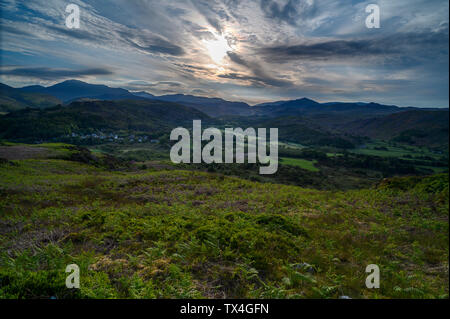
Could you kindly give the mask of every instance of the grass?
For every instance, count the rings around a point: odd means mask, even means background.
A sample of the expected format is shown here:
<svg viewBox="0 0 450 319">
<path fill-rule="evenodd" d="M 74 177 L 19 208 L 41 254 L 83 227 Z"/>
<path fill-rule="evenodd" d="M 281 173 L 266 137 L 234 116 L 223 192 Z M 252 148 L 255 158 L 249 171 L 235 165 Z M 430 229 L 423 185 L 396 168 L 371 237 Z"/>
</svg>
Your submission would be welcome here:
<svg viewBox="0 0 450 319">
<path fill-rule="evenodd" d="M 436 174 L 441 174 L 447 172 L 448 172 L 448 167 L 442 167 L 424 166 L 417 166 L 419 169 L 423 169 L 430 170 Z"/>
<path fill-rule="evenodd" d="M 88 147 L 93 153 L 100 154 L 100 153 L 109 154 L 114 156 L 125 160 L 143 162 L 151 160 L 164 160 L 168 159 L 169 150 L 158 144 L 150 143 L 139 143 L 141 144 L 125 145 L 120 145 L 110 144 L 100 145 L 93 147 Z"/>
<path fill-rule="evenodd" d="M 426 156 L 437 159 L 441 157 L 425 148 L 421 147 L 409 146 L 398 144 L 392 145 L 392 144 L 380 141 L 375 141 L 366 144 L 364 148 L 359 148 L 351 151 L 354 153 L 373 156 L 387 157 L 391 157 L 404 158 L 405 156 L 409 156 L 414 157 L 418 155 L 422 156 Z"/>
<path fill-rule="evenodd" d="M 254 182 L 212 173 L 178 170 L 142 171 L 128 170 L 112 171 L 90 165 L 58 159 L 28 159 L 0 163 L 0 298 L 176 298 L 337 298 L 344 295 L 354 298 L 448 298 L 448 257 L 449 239 L 448 216 L 448 174 L 425 177 L 396 178 L 385 181 L 376 188 L 341 192 L 312 190 L 298 187 Z M 74 291 L 65 289 L 65 267 L 73 262 L 81 268 L 81 289 Z M 370 264 L 378 264 L 381 270 L 381 288 L 373 291 L 365 287 L 366 267 Z"/>
<path fill-rule="evenodd" d="M 301 167 L 303 169 L 313 172 L 318 172 L 321 170 L 314 166 L 318 162 L 314 160 L 308 160 L 295 158 L 291 158 L 283 157 L 285 158 L 281 158 L 281 164 L 282 164 Z"/>
<path fill-rule="evenodd" d="M 41 144 L 31 145 L 16 143 L 5 142 L 0 145 L 0 158 L 15 160 L 35 158 L 64 158 L 66 159 L 76 152 L 74 146 L 62 143 L 45 143 Z"/>
</svg>

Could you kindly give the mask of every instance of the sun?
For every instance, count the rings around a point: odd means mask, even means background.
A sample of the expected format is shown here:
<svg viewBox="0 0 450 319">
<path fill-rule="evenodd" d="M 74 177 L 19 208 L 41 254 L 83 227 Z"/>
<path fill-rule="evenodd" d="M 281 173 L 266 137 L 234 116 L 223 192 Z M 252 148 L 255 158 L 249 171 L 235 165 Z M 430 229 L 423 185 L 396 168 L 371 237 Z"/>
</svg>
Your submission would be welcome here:
<svg viewBox="0 0 450 319">
<path fill-rule="evenodd" d="M 233 49 L 228 42 L 228 40 L 222 35 L 220 35 L 215 37 L 215 39 L 209 40 L 203 40 L 205 46 L 211 58 L 215 63 L 220 65 L 225 57 L 229 51 L 233 51 Z"/>
</svg>

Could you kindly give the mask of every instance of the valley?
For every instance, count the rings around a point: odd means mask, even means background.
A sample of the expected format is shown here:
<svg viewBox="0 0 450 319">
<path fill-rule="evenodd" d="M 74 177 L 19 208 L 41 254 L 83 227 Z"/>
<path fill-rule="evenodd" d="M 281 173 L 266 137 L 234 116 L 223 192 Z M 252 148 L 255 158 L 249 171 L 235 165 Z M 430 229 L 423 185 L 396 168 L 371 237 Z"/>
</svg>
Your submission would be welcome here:
<svg viewBox="0 0 450 319">
<path fill-rule="evenodd" d="M 244 103 L 182 95 L 160 97 L 74 81 L 67 81 L 48 88 L 36 86 L 2 91 L 0 120 L 0 281 L 0 298 L 342 298 L 448 298 L 448 109 L 402 108 L 371 103 L 320 103 L 307 99 L 269 103 L 252 106 Z M 222 132 L 229 128 L 279 128 L 279 168 L 274 175 L 259 175 L 260 163 L 208 164 L 175 164 L 170 159 L 170 151 L 176 141 L 169 140 L 173 128 L 185 127 L 191 135 L 193 120 L 201 120 L 204 128 L 215 127 Z M 383 270 L 383 284 L 380 290 L 368 290 L 364 285 L 366 266 L 375 263 Z M 81 290 L 67 290 L 64 284 L 66 264 L 78 264 L 83 274 Z M 238 145 L 247 149 L 249 139 Z"/>
</svg>

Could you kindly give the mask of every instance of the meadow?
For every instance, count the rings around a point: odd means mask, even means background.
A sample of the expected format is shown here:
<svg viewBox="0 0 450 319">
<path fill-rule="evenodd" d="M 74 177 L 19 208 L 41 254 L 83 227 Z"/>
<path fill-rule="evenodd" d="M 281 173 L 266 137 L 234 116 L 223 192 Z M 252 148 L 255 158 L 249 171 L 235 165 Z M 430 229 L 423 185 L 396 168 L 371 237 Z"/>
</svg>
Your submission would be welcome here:
<svg viewBox="0 0 450 319">
<path fill-rule="evenodd" d="M 448 174 L 419 177 L 398 177 L 384 180 L 375 186 L 364 189 L 341 191 L 326 191 L 272 183 L 263 183 L 212 173 L 150 165 L 106 165 L 105 159 L 89 160 L 76 148 L 62 144 L 45 146 L 53 156 L 4 160 L 0 164 L 0 298 L 303 298 L 339 298 L 343 296 L 354 298 L 448 298 L 448 261 L 449 239 L 448 216 Z M 65 288 L 65 266 L 76 263 L 81 269 L 81 287 L 78 291 Z M 365 288 L 366 268 L 368 264 L 377 264 L 381 270 L 381 289 Z M 54 157 L 55 149 L 60 156 Z"/>
<path fill-rule="evenodd" d="M 316 168 L 315 165 L 318 162 L 316 161 L 311 161 L 303 159 L 289 158 L 282 158 L 280 159 L 282 164 L 290 165 L 294 166 L 298 166 L 304 169 L 309 171 L 316 172 L 320 171 L 320 169 Z"/>
</svg>

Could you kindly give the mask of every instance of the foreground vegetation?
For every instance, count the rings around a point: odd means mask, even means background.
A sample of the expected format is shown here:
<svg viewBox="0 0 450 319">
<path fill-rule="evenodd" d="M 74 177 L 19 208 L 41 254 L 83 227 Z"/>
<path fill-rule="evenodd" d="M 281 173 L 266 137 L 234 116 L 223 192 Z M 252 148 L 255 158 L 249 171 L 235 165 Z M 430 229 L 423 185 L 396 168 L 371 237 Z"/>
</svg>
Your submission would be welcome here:
<svg viewBox="0 0 450 319">
<path fill-rule="evenodd" d="M 220 174 L 168 168 L 163 165 L 123 166 L 107 157 L 97 158 L 76 148 L 60 144 L 41 146 L 52 151 L 50 158 L 23 158 L 19 160 L 2 160 L 0 164 L 0 298 L 305 298 L 338 298 L 345 295 L 354 298 L 448 298 L 448 252 L 449 248 L 448 209 L 448 174 L 420 177 L 390 178 L 369 189 L 342 191 L 323 191 L 278 184 L 254 182 Z M 74 263 L 81 267 L 81 290 L 68 290 L 65 286 L 65 266 Z M 370 264 L 378 264 L 381 270 L 381 288 L 372 290 L 365 288 L 366 268 Z"/>
</svg>

